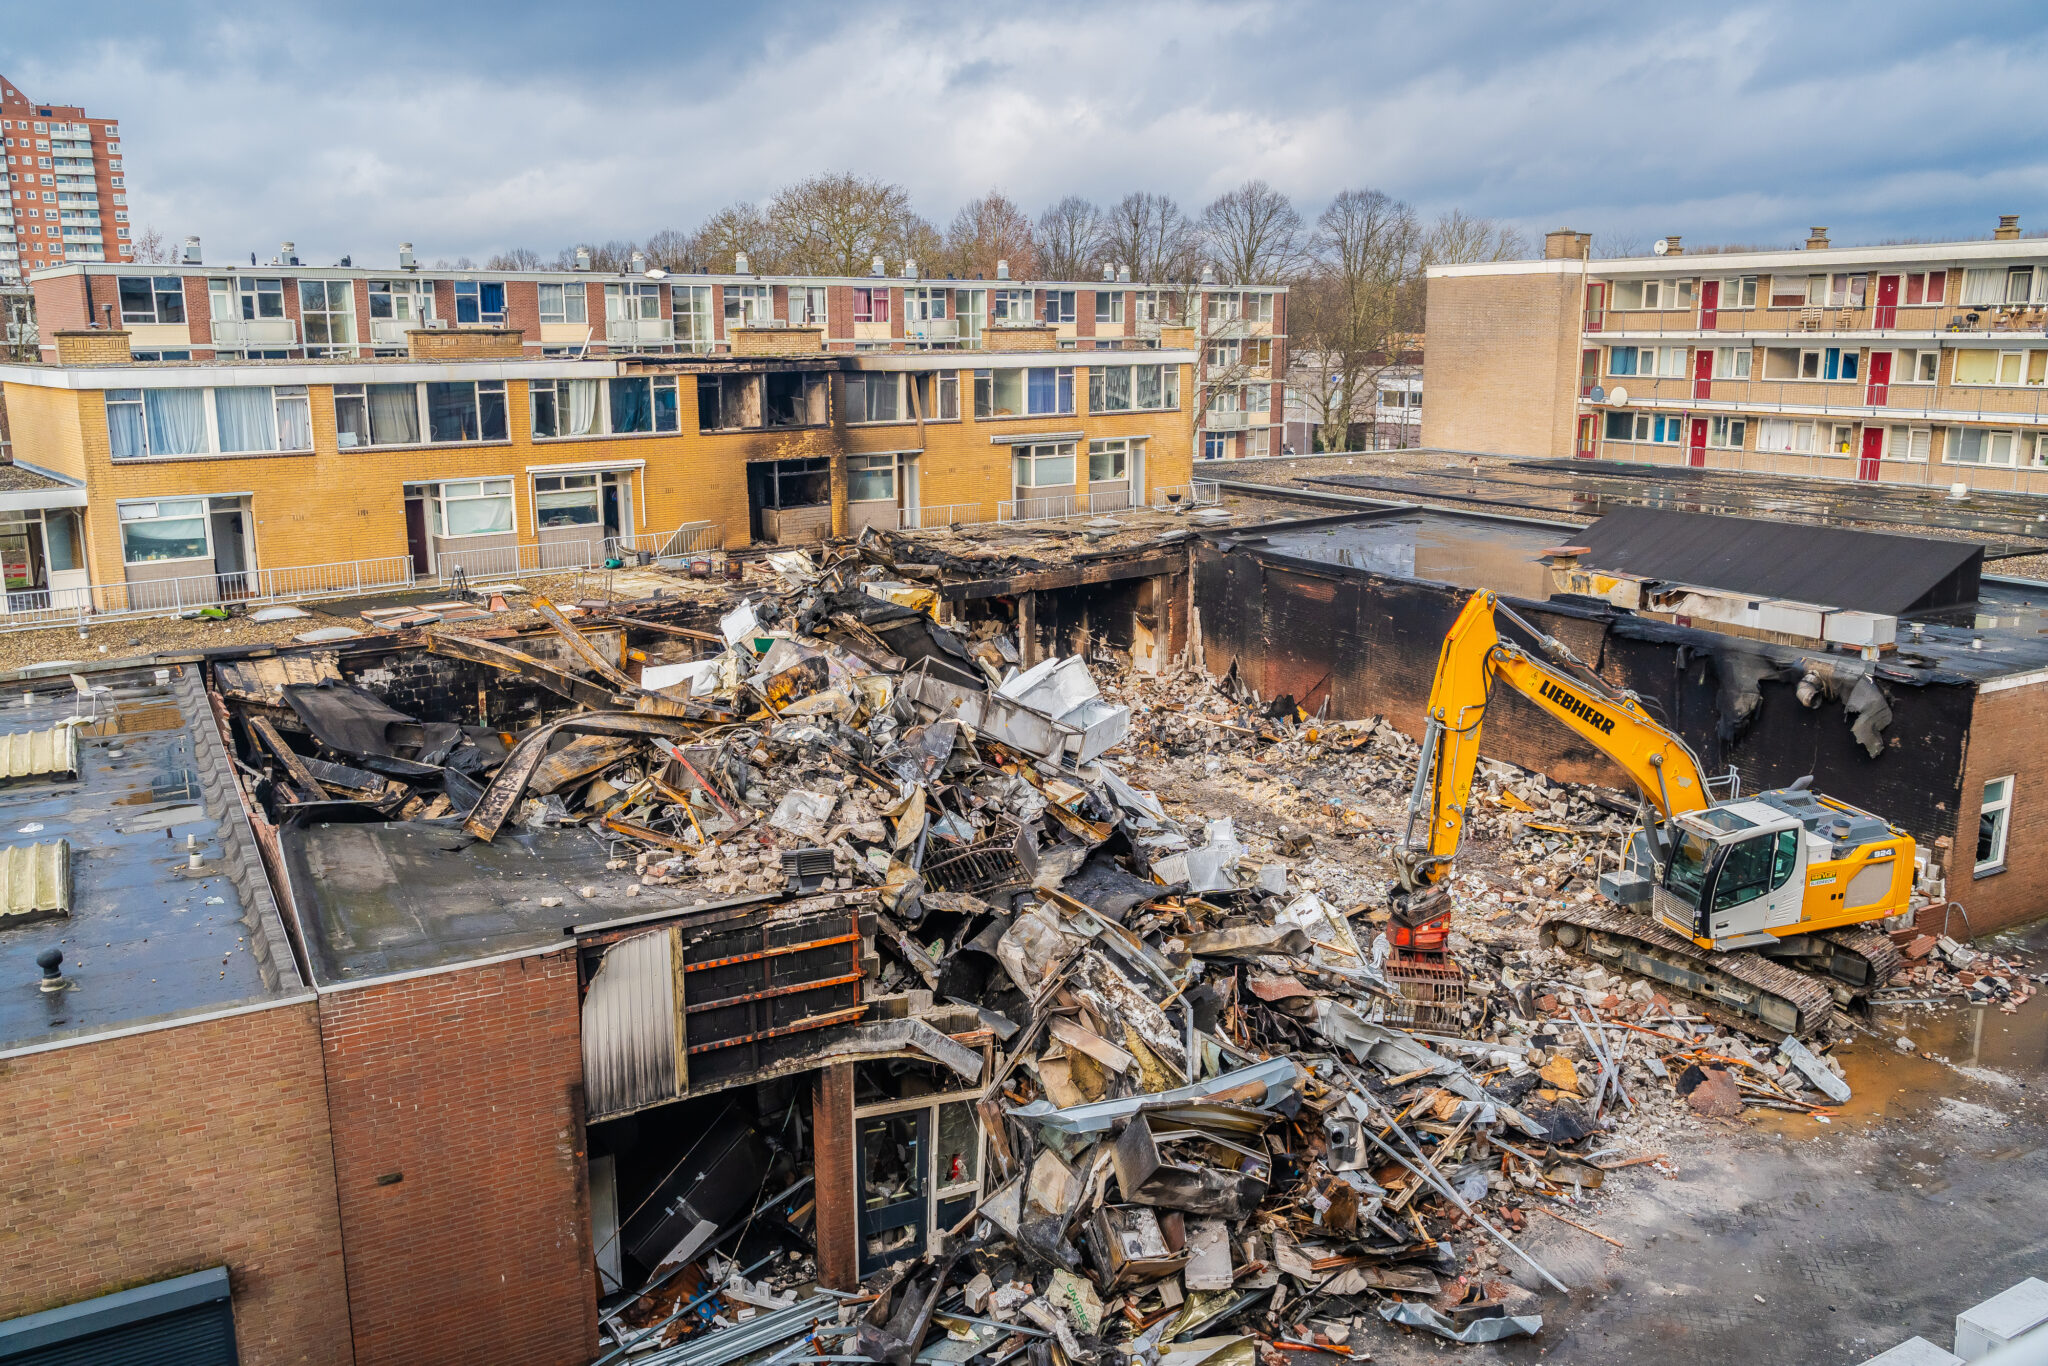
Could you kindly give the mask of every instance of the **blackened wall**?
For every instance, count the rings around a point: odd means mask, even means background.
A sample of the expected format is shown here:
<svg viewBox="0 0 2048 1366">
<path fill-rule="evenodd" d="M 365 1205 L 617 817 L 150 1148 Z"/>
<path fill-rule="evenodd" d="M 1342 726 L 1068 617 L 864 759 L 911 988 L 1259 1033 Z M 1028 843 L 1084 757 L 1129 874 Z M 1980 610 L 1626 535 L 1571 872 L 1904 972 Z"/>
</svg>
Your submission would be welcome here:
<svg viewBox="0 0 2048 1366">
<path fill-rule="evenodd" d="M 1596 607 L 1517 601 L 1516 610 L 1562 640 L 1612 684 L 1632 690 L 1694 748 L 1712 774 L 1735 767 L 1745 791 L 1783 785 L 1811 773 L 1818 789 L 1893 819 L 1926 845 L 1954 834 L 1975 690 L 1965 679 L 1899 670 L 1879 681 L 1894 711 L 1884 754 L 1873 759 L 1855 740 L 1839 700 L 1806 709 L 1793 696 L 1801 668 L 1797 651 L 1649 621 Z M 1194 549 L 1192 593 L 1206 669 L 1219 675 L 1235 664 L 1241 677 L 1268 699 L 1290 693 L 1312 713 L 1327 699 L 1332 718 L 1383 717 L 1417 737 L 1444 637 L 1470 593 L 1447 585 L 1385 577 L 1205 541 Z M 1483 753 L 1566 780 L 1633 788 L 1618 768 L 1516 693 L 1496 692 L 1481 744 Z M 1755 691 L 1756 705 L 1745 714 L 1741 697 Z"/>
</svg>

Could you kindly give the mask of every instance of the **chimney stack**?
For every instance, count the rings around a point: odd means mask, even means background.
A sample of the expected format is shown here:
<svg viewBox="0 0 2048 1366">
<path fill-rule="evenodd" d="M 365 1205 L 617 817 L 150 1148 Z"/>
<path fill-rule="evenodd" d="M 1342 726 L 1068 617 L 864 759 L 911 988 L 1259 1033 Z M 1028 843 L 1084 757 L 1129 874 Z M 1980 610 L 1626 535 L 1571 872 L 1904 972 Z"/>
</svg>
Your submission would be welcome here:
<svg viewBox="0 0 2048 1366">
<path fill-rule="evenodd" d="M 197 236 L 187 236 L 184 241 L 183 250 L 181 256 L 181 264 L 197 265 L 202 263 L 201 248 L 201 239 Z"/>
<path fill-rule="evenodd" d="M 735 253 L 734 274 L 745 275 L 751 274 L 749 256 L 744 250 Z"/>
<path fill-rule="evenodd" d="M 999 280 L 1006 280 L 1010 278 L 1010 267 L 1007 259 L 998 259 L 995 276 Z"/>
<path fill-rule="evenodd" d="M 1544 240 L 1544 258 L 1548 260 L 1565 259 L 1588 259 L 1590 255 L 1590 234 L 1574 230 L 1562 229 L 1546 233 Z"/>
<path fill-rule="evenodd" d="M 300 265 L 295 250 L 295 243 L 290 241 L 283 241 L 281 245 L 279 261 L 281 265 L 292 266 Z"/>
<path fill-rule="evenodd" d="M 886 265 L 882 255 L 876 254 L 871 258 L 870 277 L 882 277 L 886 275 Z"/>
<path fill-rule="evenodd" d="M 1131 279 L 1130 269 L 1126 266 L 1120 266 L 1117 272 L 1116 279 L 1120 282 L 1129 282 Z"/>
<path fill-rule="evenodd" d="M 1205 285 L 1213 285 L 1217 283 L 1217 276 L 1213 265 L 1205 264 L 1202 269 L 1201 276 L 1201 282 Z"/>
<path fill-rule="evenodd" d="M 573 269 L 579 271 L 588 271 L 591 267 L 591 255 L 589 249 L 585 247 L 577 247 L 574 253 Z"/>
<path fill-rule="evenodd" d="M 646 267 L 646 258 L 643 252 L 636 249 L 629 254 L 629 273 L 636 275 L 644 274 Z"/>
<path fill-rule="evenodd" d="M 2017 240 L 2020 236 L 2019 215 L 2000 215 L 1999 225 L 1994 235 L 1994 240 Z"/>
<path fill-rule="evenodd" d="M 914 259 L 905 258 L 902 268 L 902 278 L 906 280 L 914 280 L 919 278 L 918 268 Z"/>
<path fill-rule="evenodd" d="M 1677 256 L 1682 255 L 1681 237 L 1677 235 L 1671 235 L 1663 239 L 1666 245 L 1666 256 Z"/>
<path fill-rule="evenodd" d="M 1102 280 L 1107 281 L 1114 282 L 1116 277 L 1114 264 L 1109 262 L 1104 262 L 1102 269 Z"/>
<path fill-rule="evenodd" d="M 398 250 L 398 265 L 401 270 L 411 270 L 416 268 L 412 242 L 400 242 Z"/>
<path fill-rule="evenodd" d="M 1814 250 L 1827 249 L 1830 245 L 1826 226 L 1815 226 L 1810 229 L 1810 234 L 1805 244 L 1806 250 Z"/>
</svg>

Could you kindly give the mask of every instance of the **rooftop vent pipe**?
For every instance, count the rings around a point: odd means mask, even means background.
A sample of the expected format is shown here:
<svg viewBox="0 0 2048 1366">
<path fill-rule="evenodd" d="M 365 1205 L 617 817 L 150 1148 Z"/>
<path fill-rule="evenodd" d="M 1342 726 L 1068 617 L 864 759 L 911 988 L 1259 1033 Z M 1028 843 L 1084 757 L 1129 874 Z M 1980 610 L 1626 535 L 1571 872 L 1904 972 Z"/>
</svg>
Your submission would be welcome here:
<svg viewBox="0 0 2048 1366">
<path fill-rule="evenodd" d="M 67 984 L 60 970 L 63 957 L 62 949 L 52 947 L 38 954 L 35 960 L 41 971 L 39 985 L 41 992 L 52 993 L 64 990 Z"/>
<path fill-rule="evenodd" d="M 1010 266 L 1007 259 L 999 259 L 996 265 L 995 279 L 1006 280 L 1010 278 Z"/>
<path fill-rule="evenodd" d="M 584 247 L 577 247 L 574 253 L 573 269 L 579 271 L 588 271 L 591 267 L 591 255 L 589 249 Z"/>
<path fill-rule="evenodd" d="M 201 239 L 197 236 L 187 236 L 184 240 L 181 263 L 197 265 L 202 263 L 201 250 Z"/>
<path fill-rule="evenodd" d="M 744 250 L 735 253 L 735 262 L 734 269 L 736 274 L 743 275 L 751 274 L 749 255 Z"/>
<path fill-rule="evenodd" d="M 401 242 L 398 249 L 398 259 L 399 269 L 410 270 L 415 268 L 415 261 L 412 242 Z"/>
</svg>

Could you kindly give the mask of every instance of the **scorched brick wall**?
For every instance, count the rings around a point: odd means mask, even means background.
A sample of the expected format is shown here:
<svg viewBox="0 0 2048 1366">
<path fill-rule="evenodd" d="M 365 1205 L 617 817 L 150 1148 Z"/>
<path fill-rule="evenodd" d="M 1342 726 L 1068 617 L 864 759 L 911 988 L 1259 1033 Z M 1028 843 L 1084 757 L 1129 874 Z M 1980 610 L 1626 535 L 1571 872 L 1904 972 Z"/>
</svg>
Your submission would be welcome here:
<svg viewBox="0 0 2048 1366">
<path fill-rule="evenodd" d="M 322 1016 L 337 1181 L 349 1252 L 348 1288 L 357 1363 L 584 1364 L 597 1353 L 595 1297 L 582 1131 L 578 989 L 572 949 L 324 993 Z"/>
</svg>

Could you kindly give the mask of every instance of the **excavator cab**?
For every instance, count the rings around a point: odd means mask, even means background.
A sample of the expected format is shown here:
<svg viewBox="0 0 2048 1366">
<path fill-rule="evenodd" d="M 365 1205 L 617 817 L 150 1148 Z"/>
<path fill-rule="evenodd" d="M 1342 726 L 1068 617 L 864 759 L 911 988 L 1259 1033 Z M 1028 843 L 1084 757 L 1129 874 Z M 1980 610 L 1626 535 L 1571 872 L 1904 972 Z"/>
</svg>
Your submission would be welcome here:
<svg viewBox="0 0 2048 1366">
<path fill-rule="evenodd" d="M 1672 851 L 1652 894 L 1651 912 L 1672 931 L 1722 950 L 1772 943 L 1775 938 L 1769 930 L 1798 924 L 1804 895 L 1805 831 L 1798 818 L 1754 800 L 1674 816 L 1667 826 Z"/>
</svg>

